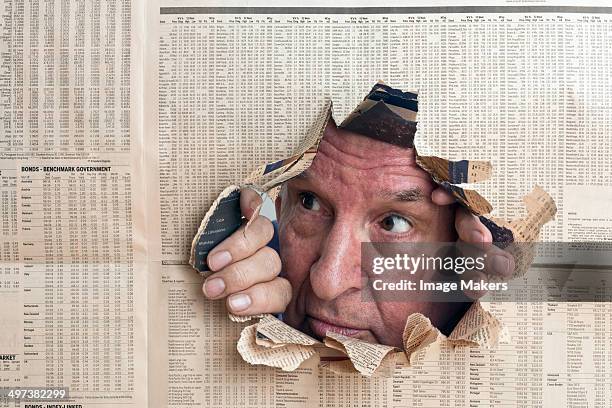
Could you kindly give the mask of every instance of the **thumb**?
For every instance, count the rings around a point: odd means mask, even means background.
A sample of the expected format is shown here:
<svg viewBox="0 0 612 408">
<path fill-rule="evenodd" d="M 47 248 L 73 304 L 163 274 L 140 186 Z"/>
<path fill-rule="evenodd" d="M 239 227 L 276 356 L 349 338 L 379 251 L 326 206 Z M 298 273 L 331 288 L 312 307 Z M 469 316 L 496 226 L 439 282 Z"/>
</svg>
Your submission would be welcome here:
<svg viewBox="0 0 612 408">
<path fill-rule="evenodd" d="M 258 192 L 253 189 L 248 187 L 243 187 L 240 192 L 240 206 L 242 215 L 249 220 L 252 218 L 256 211 L 263 201 L 261 197 Z"/>
</svg>

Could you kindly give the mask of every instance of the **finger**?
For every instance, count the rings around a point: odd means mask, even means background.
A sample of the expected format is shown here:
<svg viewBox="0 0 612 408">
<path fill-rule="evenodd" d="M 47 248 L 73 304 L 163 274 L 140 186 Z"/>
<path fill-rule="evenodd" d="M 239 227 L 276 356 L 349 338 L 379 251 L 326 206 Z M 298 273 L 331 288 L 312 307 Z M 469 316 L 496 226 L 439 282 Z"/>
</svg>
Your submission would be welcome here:
<svg viewBox="0 0 612 408">
<path fill-rule="evenodd" d="M 465 283 L 471 281 L 476 283 L 480 283 L 481 281 L 488 282 L 488 276 L 484 273 L 480 272 L 476 270 L 471 270 L 466 272 L 461 278 Z M 487 292 L 487 290 L 466 289 L 462 290 L 465 295 L 474 300 L 482 298 Z"/>
<path fill-rule="evenodd" d="M 256 191 L 251 188 L 246 187 L 241 189 L 240 194 L 240 206 L 242 215 L 246 218 L 250 220 L 258 207 L 263 201 L 260 195 Z"/>
<path fill-rule="evenodd" d="M 462 252 L 471 254 L 471 256 L 485 256 L 486 273 L 490 275 L 497 275 L 504 278 L 508 278 L 513 275 L 515 267 L 514 258 L 509 252 L 504 251 L 492 244 L 492 235 L 490 231 L 480 220 L 480 219 L 463 207 L 459 207 L 456 212 L 455 219 L 455 226 L 458 234 L 461 241 L 476 246 L 476 250 L 470 250 L 469 246 L 465 246 L 461 248 Z"/>
<path fill-rule="evenodd" d="M 457 246 L 463 257 L 473 259 L 474 267 L 470 269 L 485 273 L 490 276 L 497 276 L 503 279 L 507 279 L 513 276 L 515 267 L 514 259 L 511 253 L 501 249 L 491 243 L 486 243 L 476 244 L 466 243 L 459 239 Z M 478 269 L 477 265 L 484 266 L 484 268 Z"/>
<path fill-rule="evenodd" d="M 479 218 L 474 215 L 468 210 L 463 207 L 458 207 L 455 216 L 455 228 L 460 239 L 465 242 L 476 245 L 481 244 L 487 244 L 492 242 L 492 237 L 491 233 L 485 225 L 481 222 Z"/>
<path fill-rule="evenodd" d="M 244 225 L 215 247 L 209 254 L 207 258 L 207 264 L 212 271 L 218 271 L 233 262 L 239 261 L 252 255 L 267 244 L 272 239 L 274 232 L 274 228 L 270 220 L 262 216 L 257 216 L 250 224 L 248 228 Z"/>
<path fill-rule="evenodd" d="M 208 298 L 213 299 L 219 298 L 248 288 L 258 283 L 270 281 L 276 277 L 280 272 L 281 268 L 281 261 L 279 256 L 276 251 L 269 247 L 263 247 L 251 256 L 245 259 L 231 264 L 220 271 L 209 276 L 204 283 L 202 288 L 204 293 Z"/>
<path fill-rule="evenodd" d="M 432 191 L 431 198 L 433 203 L 442 206 L 448 205 L 456 202 L 455 198 L 448 192 L 442 188 L 439 187 Z"/>
<path fill-rule="evenodd" d="M 486 254 L 486 258 L 485 265 L 487 274 L 493 276 L 498 276 L 504 279 L 510 279 L 514 274 L 516 265 L 515 264 L 514 258 L 510 252 L 502 250 L 497 247 L 492 245 L 490 250 Z"/>
<path fill-rule="evenodd" d="M 251 315 L 265 313 L 279 313 L 284 311 L 291 300 L 292 290 L 289 281 L 283 278 L 278 277 L 271 281 L 254 285 L 243 291 L 232 295 L 227 298 L 226 304 L 229 311 L 234 314 L 239 315 Z"/>
</svg>

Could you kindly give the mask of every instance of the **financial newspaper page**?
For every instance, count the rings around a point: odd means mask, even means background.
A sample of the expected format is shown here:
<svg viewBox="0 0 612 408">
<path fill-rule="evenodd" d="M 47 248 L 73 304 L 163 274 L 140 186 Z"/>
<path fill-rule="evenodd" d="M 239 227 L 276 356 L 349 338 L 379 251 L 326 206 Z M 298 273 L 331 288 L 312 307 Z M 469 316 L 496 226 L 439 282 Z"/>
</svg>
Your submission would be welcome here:
<svg viewBox="0 0 612 408">
<path fill-rule="evenodd" d="M 3 224 L 0 234 L 0 387 L 66 387 L 70 397 L 59 406 L 102 407 L 226 407 L 583 406 L 606 407 L 612 405 L 612 303 L 499 303 L 491 306 L 508 331 L 496 350 L 463 347 L 423 356 L 411 367 L 399 367 L 390 378 L 333 373 L 319 368 L 313 358 L 292 372 L 245 363 L 235 348 L 244 324 L 229 321 L 223 302 L 206 301 L 201 294 L 202 279 L 188 264 L 190 246 L 204 213 L 225 186 L 239 181 L 259 165 L 287 156 L 297 146 L 328 97 L 334 101 L 334 117 L 341 121 L 378 79 L 398 88 L 419 90 L 418 151 L 456 159 L 492 160 L 495 170 L 493 179 L 477 187 L 494 205 L 496 216 L 520 216 L 521 198 L 537 183 L 552 195 L 560 211 L 542 233 L 545 241 L 609 241 L 612 232 L 611 131 L 612 124 L 611 73 L 612 9 L 591 4 L 495 5 L 428 7 L 393 5 L 371 9 L 321 3 L 314 7 L 278 8 L 282 4 L 253 4 L 246 8 L 202 2 L 119 0 L 0 0 L 0 200 Z M 558 266 L 553 253 L 534 267 L 541 276 Z M 28 403 L 1 399 L 1 407 L 25 407 Z"/>
<path fill-rule="evenodd" d="M 507 328 L 507 336 L 496 350 L 461 347 L 398 370 L 392 378 L 365 378 L 358 374 L 336 375 L 309 362 L 293 373 L 246 363 L 236 354 L 236 343 L 243 324 L 229 322 L 223 303 L 202 300 L 200 278 L 187 263 L 192 238 L 207 208 L 225 186 L 240 181 L 257 166 L 289 155 L 329 97 L 333 100 L 335 120 L 341 121 L 378 79 L 403 90 L 419 90 L 419 122 L 416 142 L 421 151 L 456 159 L 492 160 L 495 178 L 477 188 L 493 203 L 497 215 L 516 218 L 524 210 L 520 199 L 538 183 L 555 198 L 559 210 L 555 220 L 544 228 L 543 241 L 610 240 L 612 218 L 606 210 L 612 201 L 611 170 L 611 63 L 612 9 L 569 7 L 396 7 L 369 9 L 318 7 L 277 8 L 267 7 L 238 8 L 167 1 L 151 12 L 149 31 L 151 65 L 158 69 L 147 78 L 151 116 L 157 142 L 147 146 L 155 152 L 158 179 L 149 184 L 159 208 L 149 218 L 159 242 L 150 251 L 149 333 L 151 358 L 149 368 L 151 406 L 295 406 L 347 407 L 470 406 L 474 407 L 607 406 L 612 403 L 612 305 L 608 303 L 499 303 L 491 306 Z M 551 265 L 547 259 L 536 272 L 544 277 Z"/>
<path fill-rule="evenodd" d="M 0 387 L 66 387 L 70 398 L 65 402 L 74 406 L 141 407 L 146 405 L 146 283 L 147 278 L 144 227 L 144 194 L 139 115 L 142 97 L 141 79 L 142 57 L 141 36 L 136 35 L 142 28 L 142 4 L 137 0 L 97 1 L 1 0 L 0 8 L 0 189 L 2 220 L 0 235 Z M 28 403 L 1 398 L 0 406 L 24 406 Z M 47 406 L 44 398 L 29 406 Z"/>
</svg>

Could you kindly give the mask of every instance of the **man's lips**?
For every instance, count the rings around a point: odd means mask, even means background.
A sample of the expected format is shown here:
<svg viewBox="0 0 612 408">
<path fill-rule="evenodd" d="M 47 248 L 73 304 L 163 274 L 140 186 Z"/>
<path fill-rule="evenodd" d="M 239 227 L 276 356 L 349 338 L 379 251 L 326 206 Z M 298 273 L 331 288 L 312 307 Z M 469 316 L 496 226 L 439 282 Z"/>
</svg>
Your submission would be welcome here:
<svg viewBox="0 0 612 408">
<path fill-rule="evenodd" d="M 318 319 L 311 316 L 306 316 L 306 320 L 314 334 L 321 338 L 325 337 L 327 332 L 330 331 L 344 335 L 344 336 L 353 337 L 357 335 L 366 331 L 367 330 L 353 328 L 342 326 L 336 325 L 329 322 Z"/>
</svg>

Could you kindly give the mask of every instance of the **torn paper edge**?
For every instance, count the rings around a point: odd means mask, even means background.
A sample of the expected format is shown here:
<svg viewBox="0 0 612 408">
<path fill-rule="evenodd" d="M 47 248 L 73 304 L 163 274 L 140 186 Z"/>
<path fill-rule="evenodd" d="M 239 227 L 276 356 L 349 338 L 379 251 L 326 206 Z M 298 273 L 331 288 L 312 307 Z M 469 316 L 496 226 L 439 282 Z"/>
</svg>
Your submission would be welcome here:
<svg viewBox="0 0 612 408">
<path fill-rule="evenodd" d="M 189 263 L 195 268 L 195 257 L 198 243 L 202 234 L 203 234 L 211 218 L 219 204 L 223 199 L 227 197 L 234 192 L 238 190 L 239 192 L 240 187 L 236 185 L 230 185 L 223 190 L 214 201 L 205 215 L 201 222 L 197 232 L 192 241 Z M 204 271 L 198 271 L 201 273 Z"/>
</svg>

